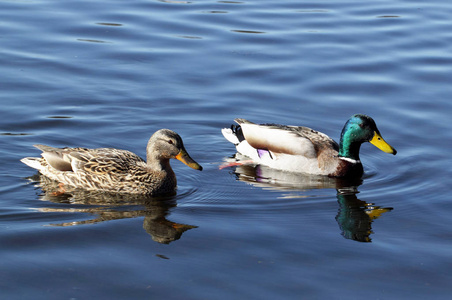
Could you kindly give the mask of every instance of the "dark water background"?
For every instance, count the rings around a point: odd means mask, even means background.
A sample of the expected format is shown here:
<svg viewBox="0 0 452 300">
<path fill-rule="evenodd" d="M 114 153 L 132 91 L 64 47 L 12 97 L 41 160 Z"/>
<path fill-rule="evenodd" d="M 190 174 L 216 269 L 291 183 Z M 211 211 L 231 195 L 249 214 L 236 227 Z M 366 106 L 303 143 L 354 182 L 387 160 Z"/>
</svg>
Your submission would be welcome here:
<svg viewBox="0 0 452 300">
<path fill-rule="evenodd" d="M 452 201 L 451 197 L 452 95 L 452 4 L 448 1 L 261 1 L 11 1 L 0 1 L 0 289 L 3 299 L 341 299 L 447 299 L 452 291 Z M 39 155 L 35 142 L 57 146 L 113 147 L 131 150 L 144 157 L 147 139 L 159 128 L 170 128 L 181 134 L 190 155 L 205 167 L 199 173 L 176 161 L 172 163 L 180 184 L 177 196 L 163 199 L 132 198 L 80 193 L 58 196 L 37 186 L 35 172 L 18 161 L 22 157 Z M 362 182 L 343 185 L 334 181 L 304 176 L 288 178 L 264 168 L 218 169 L 219 164 L 233 155 L 235 148 L 220 135 L 220 128 L 229 126 L 236 116 L 256 121 L 310 126 L 337 139 L 344 123 L 353 113 L 367 113 L 375 119 L 384 138 L 399 151 L 397 156 L 388 155 L 366 143 L 360 152 L 366 173 Z"/>
</svg>

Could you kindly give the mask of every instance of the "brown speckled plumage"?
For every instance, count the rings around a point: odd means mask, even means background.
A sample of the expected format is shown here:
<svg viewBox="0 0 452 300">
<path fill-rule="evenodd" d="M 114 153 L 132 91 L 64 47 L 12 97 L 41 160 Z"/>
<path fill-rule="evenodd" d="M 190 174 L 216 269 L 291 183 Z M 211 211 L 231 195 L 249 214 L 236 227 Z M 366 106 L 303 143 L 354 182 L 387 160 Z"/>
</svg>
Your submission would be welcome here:
<svg viewBox="0 0 452 300">
<path fill-rule="evenodd" d="M 169 163 L 169 158 L 175 158 L 195 169 L 201 170 L 203 168 L 190 157 L 185 150 L 181 137 L 169 129 L 160 129 L 150 139 L 147 146 L 147 162 L 135 154 L 129 151 L 110 148 L 89 149 L 85 148 L 55 148 L 43 145 L 34 146 L 43 151 L 42 158 L 23 158 L 22 162 L 40 171 L 40 173 L 56 181 L 78 188 L 89 190 L 103 190 L 111 192 L 155 195 L 159 194 L 174 193 L 177 185 L 176 177 Z"/>
</svg>

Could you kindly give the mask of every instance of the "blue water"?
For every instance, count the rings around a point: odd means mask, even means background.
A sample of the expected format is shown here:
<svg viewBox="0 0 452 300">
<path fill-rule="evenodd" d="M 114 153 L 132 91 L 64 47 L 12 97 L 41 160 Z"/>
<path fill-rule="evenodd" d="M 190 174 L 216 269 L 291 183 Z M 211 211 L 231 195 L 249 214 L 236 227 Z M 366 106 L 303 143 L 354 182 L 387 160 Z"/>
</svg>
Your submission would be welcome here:
<svg viewBox="0 0 452 300">
<path fill-rule="evenodd" d="M 0 148 L 0 291 L 4 299 L 318 299 L 447 299 L 452 291 L 452 224 L 451 179 L 452 114 L 452 5 L 447 1 L 288 1 L 38 1 L 0 1 Z M 57 195 L 33 170 L 18 161 L 23 157 L 40 155 L 32 145 L 37 143 L 60 146 L 113 147 L 130 150 L 144 157 L 146 141 L 159 128 L 169 128 L 181 134 L 189 154 L 205 168 L 199 173 L 174 160 L 172 164 L 178 178 L 178 194 L 173 197 L 150 199 L 83 193 Z M 363 181 L 343 184 L 323 178 L 282 174 L 265 168 L 237 167 L 219 170 L 219 165 L 234 155 L 236 149 L 221 136 L 220 129 L 229 126 L 237 116 L 254 121 L 308 126 L 338 139 L 344 122 L 355 112 L 373 116 L 384 138 L 399 152 L 393 157 L 365 143 L 360 150 L 365 170 Z"/>
</svg>

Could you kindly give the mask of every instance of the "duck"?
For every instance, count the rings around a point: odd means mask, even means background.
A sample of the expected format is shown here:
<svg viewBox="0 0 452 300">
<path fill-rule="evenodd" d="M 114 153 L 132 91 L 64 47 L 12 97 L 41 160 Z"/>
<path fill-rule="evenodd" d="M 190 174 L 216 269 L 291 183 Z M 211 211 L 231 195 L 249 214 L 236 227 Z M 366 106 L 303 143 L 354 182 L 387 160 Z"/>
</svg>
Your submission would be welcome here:
<svg viewBox="0 0 452 300">
<path fill-rule="evenodd" d="M 361 143 L 369 142 L 384 152 L 396 155 L 397 151 L 383 139 L 373 119 L 365 114 L 355 114 L 347 120 L 342 130 L 339 144 L 327 135 L 308 127 L 273 124 L 257 124 L 241 118 L 233 120 L 239 125 L 233 125 L 229 128 L 224 128 L 220 131 L 226 139 L 235 145 L 238 153 L 251 159 L 244 160 L 243 164 L 257 164 L 265 165 L 272 168 L 284 171 L 317 175 L 323 175 L 331 177 L 361 177 L 364 172 L 359 155 Z M 225 165 L 230 166 L 242 164 L 240 161 Z"/>
<path fill-rule="evenodd" d="M 146 161 L 134 153 L 129 151 L 112 148 L 104 148 L 90 149 L 81 147 L 71 148 L 59 148 L 38 144 L 33 146 L 42 151 L 41 157 L 27 157 L 20 160 L 24 163 L 37 170 L 43 175 L 60 183 L 60 187 L 66 185 L 71 187 L 94 191 L 105 191 L 115 193 L 144 194 L 153 196 L 158 195 L 175 193 L 177 185 L 176 176 L 170 165 L 170 159 L 177 159 L 189 167 L 196 170 L 202 170 L 202 166 L 190 157 L 185 148 L 181 137 L 174 131 L 167 129 L 160 129 L 151 136 L 147 144 L 146 153 Z"/>
</svg>

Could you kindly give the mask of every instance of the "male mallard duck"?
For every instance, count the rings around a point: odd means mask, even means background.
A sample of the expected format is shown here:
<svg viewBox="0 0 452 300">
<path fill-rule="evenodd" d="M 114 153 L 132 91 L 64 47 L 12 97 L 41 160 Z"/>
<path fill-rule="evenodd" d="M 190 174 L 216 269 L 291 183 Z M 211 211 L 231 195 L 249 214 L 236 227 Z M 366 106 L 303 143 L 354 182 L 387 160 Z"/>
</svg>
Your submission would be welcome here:
<svg viewBox="0 0 452 300">
<path fill-rule="evenodd" d="M 397 154 L 396 150 L 383 140 L 373 119 L 368 116 L 360 114 L 354 114 L 346 123 L 342 131 L 339 146 L 333 139 L 322 133 L 307 127 L 289 126 L 273 124 L 265 124 L 259 125 L 243 119 L 235 119 L 236 125 L 221 130 L 226 139 L 235 144 L 238 152 L 251 158 L 254 163 L 266 165 L 273 168 L 288 171 L 330 176 L 334 177 L 357 176 L 362 177 L 363 169 L 359 156 L 360 145 L 364 142 L 370 142 L 385 153 Z"/>
<path fill-rule="evenodd" d="M 184 147 L 181 137 L 173 131 L 166 129 L 160 129 L 152 135 L 147 145 L 147 162 L 135 154 L 129 151 L 110 148 L 89 149 L 85 148 L 55 148 L 43 145 L 33 145 L 43 151 L 42 158 L 25 157 L 21 161 L 51 179 L 70 186 L 90 190 L 103 190 L 113 192 L 119 192 L 154 195 L 174 192 L 177 184 L 176 177 L 169 163 L 169 158 L 176 158 L 193 169 L 202 170 L 201 166 L 190 157 Z"/>
</svg>

